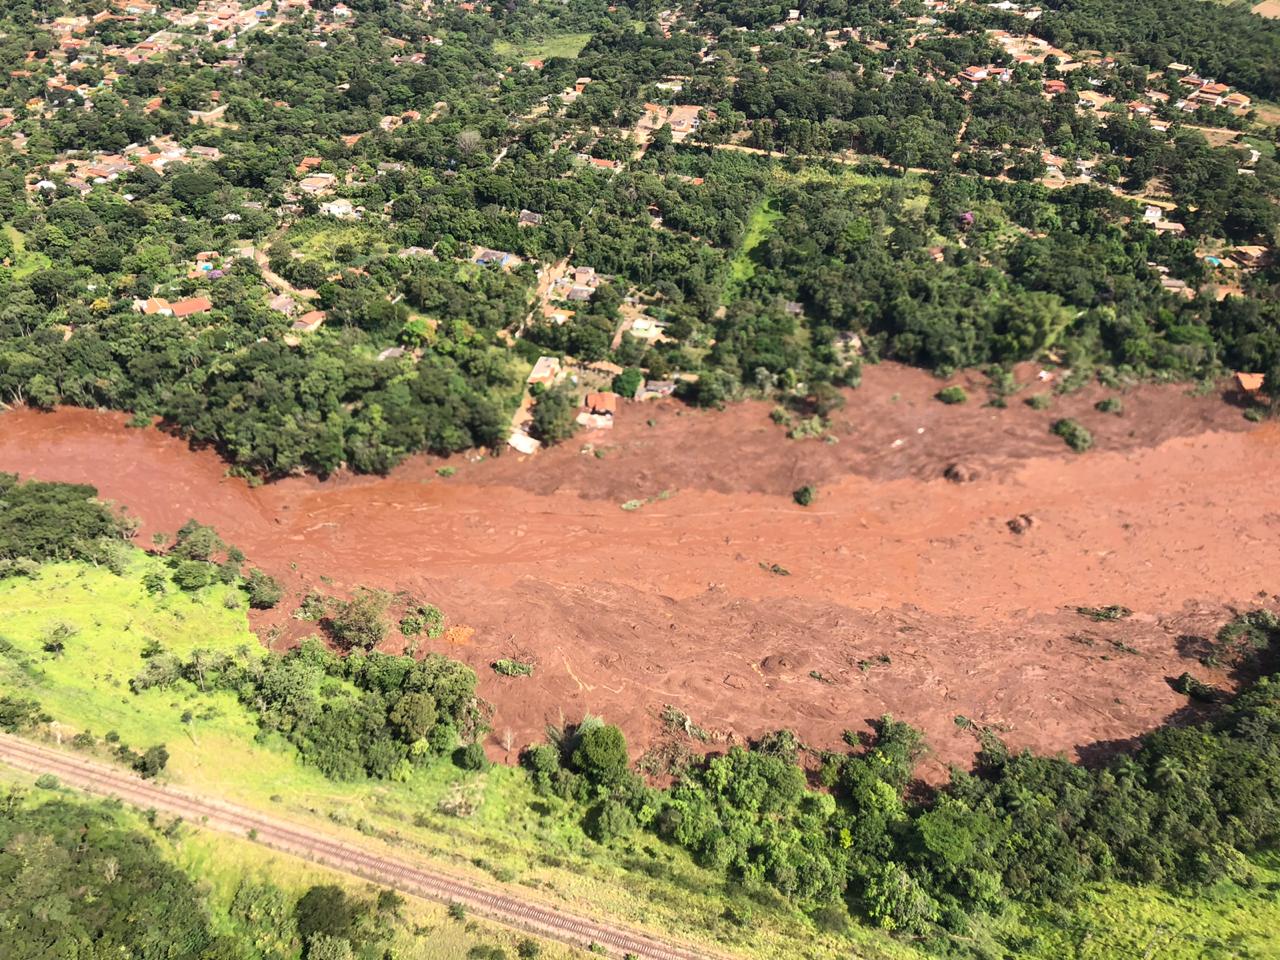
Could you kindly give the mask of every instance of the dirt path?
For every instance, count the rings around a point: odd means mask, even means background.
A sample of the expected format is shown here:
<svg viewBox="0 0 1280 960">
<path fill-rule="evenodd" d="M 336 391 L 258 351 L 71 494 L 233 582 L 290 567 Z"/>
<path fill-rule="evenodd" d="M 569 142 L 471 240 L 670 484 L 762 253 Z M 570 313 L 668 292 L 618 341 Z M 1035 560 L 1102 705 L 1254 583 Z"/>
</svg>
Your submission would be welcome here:
<svg viewBox="0 0 1280 960">
<path fill-rule="evenodd" d="M 471 912 L 511 927 L 581 948 L 597 943 L 646 960 L 700 960 L 721 955 L 672 943 L 646 933 L 569 914 L 551 905 L 530 900 L 524 892 L 518 897 L 490 889 L 356 845 L 324 836 L 310 827 L 268 817 L 256 811 L 217 800 L 198 797 L 170 787 L 143 780 L 130 773 L 5 734 L 0 734 L 0 761 L 32 773 L 54 775 L 67 784 L 98 795 L 116 797 L 141 810 L 153 809 L 180 816 L 188 823 L 227 833 L 416 896 L 446 904 L 461 903 Z"/>
<path fill-rule="evenodd" d="M 1280 554 L 1269 548 L 1280 528 L 1280 424 L 1252 428 L 1221 396 L 1193 397 L 1181 384 L 1128 390 L 1122 417 L 1093 409 L 1110 391 L 1094 386 L 1035 411 L 1020 400 L 1045 388 L 1032 384 L 1004 409 L 984 408 L 975 382 L 968 405 L 947 406 L 932 399 L 941 384 L 926 374 L 887 364 L 872 368 L 832 424 L 833 443 L 788 440 L 760 402 L 709 413 L 669 403 L 624 406 L 612 432 L 584 435 L 534 458 L 454 459 L 455 477 L 437 477 L 438 458 L 415 458 L 385 478 L 293 479 L 255 489 L 232 477 L 211 451 L 195 451 L 158 431 L 125 429 L 123 416 L 76 410 L 0 415 L 0 468 L 46 479 L 90 482 L 143 520 L 140 544 L 195 515 L 288 584 L 290 599 L 255 625 L 277 649 L 315 629 L 289 615 L 306 591 L 341 592 L 365 583 L 436 602 L 461 630 L 433 646 L 476 667 L 482 694 L 497 707 L 487 748 L 494 759 L 515 760 L 514 748 L 542 739 L 546 724 L 594 713 L 622 726 L 637 752 L 668 735 L 660 716 L 668 703 L 711 732 L 711 747 L 787 726 L 816 747 L 838 747 L 843 734 L 886 712 L 923 728 L 936 754 L 925 774 L 945 777 L 945 763 L 969 763 L 976 745 L 955 717 L 996 727 L 1014 747 L 1087 756 L 1149 730 L 1186 705 L 1165 680 L 1189 669 L 1226 684 L 1196 662 L 1188 637 L 1205 636 L 1280 584 Z M 1048 429 L 1061 416 L 1075 417 L 1094 433 L 1095 449 L 1075 456 Z M 1097 625 L 1075 613 L 1076 605 L 1131 607 L 1129 620 Z M 489 665 L 506 656 L 535 664 L 531 678 L 500 678 Z M 790 493 L 804 483 L 820 488 L 814 507 L 796 507 Z M 942 473 L 957 461 L 975 473 L 973 483 L 951 484 Z M 1026 513 L 1031 529 L 1014 534 L 1006 523 Z"/>
</svg>

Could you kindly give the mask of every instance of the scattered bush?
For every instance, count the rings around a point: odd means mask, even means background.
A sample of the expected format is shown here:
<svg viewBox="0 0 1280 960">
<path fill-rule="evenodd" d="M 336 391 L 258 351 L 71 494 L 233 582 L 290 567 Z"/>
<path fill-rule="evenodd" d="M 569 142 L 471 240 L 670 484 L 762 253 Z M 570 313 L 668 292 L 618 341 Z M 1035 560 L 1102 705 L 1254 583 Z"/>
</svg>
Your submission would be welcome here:
<svg viewBox="0 0 1280 960">
<path fill-rule="evenodd" d="M 1108 397 L 1095 404 L 1095 409 L 1100 412 L 1121 415 L 1123 412 L 1123 401 L 1118 397 Z"/>
<path fill-rule="evenodd" d="M 956 385 L 943 388 L 935 394 L 936 399 L 947 405 L 953 405 L 965 403 L 968 399 L 967 394 L 963 387 Z"/>
<path fill-rule="evenodd" d="M 250 606 L 256 609 L 270 609 L 275 607 L 283 597 L 283 588 L 277 580 L 264 572 L 255 568 L 250 571 L 244 582 L 244 587 L 247 592 Z"/>
<path fill-rule="evenodd" d="M 398 624 L 401 634 L 406 637 L 412 637 L 417 636 L 425 632 L 430 639 L 437 639 L 443 634 L 445 623 L 445 618 L 442 612 L 433 605 L 422 603 L 413 603 L 405 612 Z"/>
<path fill-rule="evenodd" d="M 501 675 L 509 677 L 530 676 L 533 672 L 533 665 L 524 663 L 513 659 L 503 659 L 496 660 L 492 665 L 493 670 Z"/>
<path fill-rule="evenodd" d="M 1132 610 L 1122 605 L 1109 605 L 1102 607 L 1093 607 L 1081 606 L 1076 608 L 1077 613 L 1097 622 L 1112 621 L 1125 619 L 1132 615 Z"/>
<path fill-rule="evenodd" d="M 1048 393 L 1043 393 L 1030 396 L 1024 402 L 1034 410 L 1041 411 L 1048 409 L 1052 403 L 1052 394 Z"/>
<path fill-rule="evenodd" d="M 333 601 L 330 615 L 327 622 L 328 630 L 334 641 L 347 648 L 370 651 L 385 639 L 387 628 L 385 617 L 389 599 L 383 592 L 361 589 L 350 601 Z"/>
<path fill-rule="evenodd" d="M 454 758 L 456 765 L 462 769 L 472 771 L 484 771 L 490 766 L 482 744 L 478 742 L 473 742 L 457 750 Z"/>
<path fill-rule="evenodd" d="M 1082 453 L 1091 448 L 1093 441 L 1091 433 L 1074 419 L 1064 418 L 1054 422 L 1051 429 L 1054 434 L 1062 438 L 1071 449 L 1077 453 Z"/>
<path fill-rule="evenodd" d="M 796 503 L 803 507 L 807 507 L 813 503 L 817 494 L 816 488 L 810 485 L 806 485 L 796 489 L 793 493 L 793 498 Z"/>
</svg>

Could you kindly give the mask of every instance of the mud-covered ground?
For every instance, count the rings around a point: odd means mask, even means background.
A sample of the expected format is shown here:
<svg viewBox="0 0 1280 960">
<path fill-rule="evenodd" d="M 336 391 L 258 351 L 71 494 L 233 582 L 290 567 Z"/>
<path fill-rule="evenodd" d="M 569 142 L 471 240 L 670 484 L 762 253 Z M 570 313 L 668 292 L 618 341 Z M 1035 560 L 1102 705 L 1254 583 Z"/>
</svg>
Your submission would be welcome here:
<svg viewBox="0 0 1280 960">
<path fill-rule="evenodd" d="M 265 640 L 282 647 L 315 628 L 288 615 L 310 588 L 337 594 L 361 584 L 409 593 L 440 605 L 456 629 L 435 646 L 476 666 L 483 694 L 496 705 L 490 753 L 500 759 L 508 730 L 515 748 L 541 737 L 546 724 L 593 712 L 623 726 L 637 751 L 664 736 L 660 714 L 669 703 L 713 735 L 713 744 L 787 726 L 822 748 L 885 712 L 924 728 L 935 751 L 931 771 L 972 758 L 976 740 L 955 718 L 996 727 L 1013 746 L 1089 756 L 1151 728 L 1187 705 L 1166 681 L 1190 668 L 1209 681 L 1229 682 L 1194 662 L 1195 637 L 1209 635 L 1234 612 L 1267 601 L 1280 579 L 1280 426 L 1247 424 L 1227 392 L 1192 397 L 1185 385 L 1144 386 L 1123 393 L 1123 414 L 1098 412 L 1093 404 L 1118 392 L 1090 386 L 1037 412 L 1021 400 L 1045 389 L 1023 368 L 1027 387 L 1003 409 L 984 407 L 980 389 L 962 406 L 935 401 L 939 380 L 887 363 L 873 368 L 832 421 L 836 442 L 788 440 L 760 402 L 708 413 L 669 403 L 624 406 L 614 431 L 586 435 L 532 458 L 450 459 L 455 475 L 442 478 L 440 459 L 416 458 L 387 477 L 294 478 L 256 488 L 230 477 L 213 451 L 194 451 L 158 430 L 127 429 L 122 416 L 68 409 L 49 414 L 18 410 L 0 415 L 0 469 L 46 479 L 90 482 L 144 521 L 140 544 L 192 517 L 207 522 L 289 586 L 291 599 L 257 622 Z M 1075 417 L 1095 434 L 1094 449 L 1076 456 L 1047 428 L 1061 416 Z M 1127 620 L 1095 624 L 1074 610 L 1110 603 L 1133 609 Z M 488 665 L 501 656 L 536 663 L 530 678 L 499 678 Z M 790 492 L 804 483 L 819 488 L 813 506 L 797 507 Z M 962 464 L 970 482 L 944 479 L 950 464 Z"/>
</svg>

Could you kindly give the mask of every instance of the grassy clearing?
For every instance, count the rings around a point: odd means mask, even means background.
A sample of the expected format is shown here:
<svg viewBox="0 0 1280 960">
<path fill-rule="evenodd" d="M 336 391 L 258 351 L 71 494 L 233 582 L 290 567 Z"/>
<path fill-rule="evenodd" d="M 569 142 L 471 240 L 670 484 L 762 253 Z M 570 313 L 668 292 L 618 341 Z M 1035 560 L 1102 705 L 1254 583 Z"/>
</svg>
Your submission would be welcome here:
<svg viewBox="0 0 1280 960">
<path fill-rule="evenodd" d="M 6 224 L 3 228 L 4 233 L 13 248 L 12 265 L 15 277 L 20 279 L 51 266 L 51 261 L 44 253 L 27 250 L 25 235 L 12 225 Z"/>
<path fill-rule="evenodd" d="M 728 282 L 726 286 L 724 302 L 728 303 L 735 299 L 742 284 L 755 275 L 756 263 L 752 256 L 752 251 L 762 243 L 772 233 L 773 225 L 783 217 L 784 213 L 776 204 L 775 198 L 766 195 L 757 205 L 750 214 L 745 230 L 742 244 L 730 265 Z"/>
<path fill-rule="evenodd" d="M 296 251 L 310 258 L 332 265 L 337 265 L 336 250 L 345 244 L 364 254 L 387 249 L 380 234 L 365 226 L 332 223 L 319 220 L 311 220 L 290 231 L 287 238 Z"/>
<path fill-rule="evenodd" d="M 494 53 L 501 57 L 513 57 L 525 60 L 534 58 L 546 60 L 557 57 L 576 59 L 593 35 L 589 33 L 566 33 L 540 39 L 515 42 L 498 41 L 494 43 Z"/>
</svg>

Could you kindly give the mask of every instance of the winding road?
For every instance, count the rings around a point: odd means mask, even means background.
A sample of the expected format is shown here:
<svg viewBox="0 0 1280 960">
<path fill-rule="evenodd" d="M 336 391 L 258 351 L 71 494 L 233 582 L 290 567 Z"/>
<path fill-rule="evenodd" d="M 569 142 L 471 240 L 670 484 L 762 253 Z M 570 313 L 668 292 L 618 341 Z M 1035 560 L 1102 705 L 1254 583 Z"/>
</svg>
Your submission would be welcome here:
<svg viewBox="0 0 1280 960">
<path fill-rule="evenodd" d="M 31 773 L 55 775 L 64 783 L 95 794 L 111 796 L 142 809 L 154 809 L 182 817 L 190 823 L 251 840 L 271 848 L 426 899 L 463 905 L 473 914 L 543 937 L 579 947 L 597 944 L 616 956 L 633 956 L 642 960 L 727 960 L 726 956 L 661 940 L 649 934 L 567 913 L 548 905 L 531 902 L 328 837 L 309 828 L 220 801 L 206 799 L 138 778 L 131 773 L 9 735 L 0 734 L 0 761 Z"/>
</svg>

